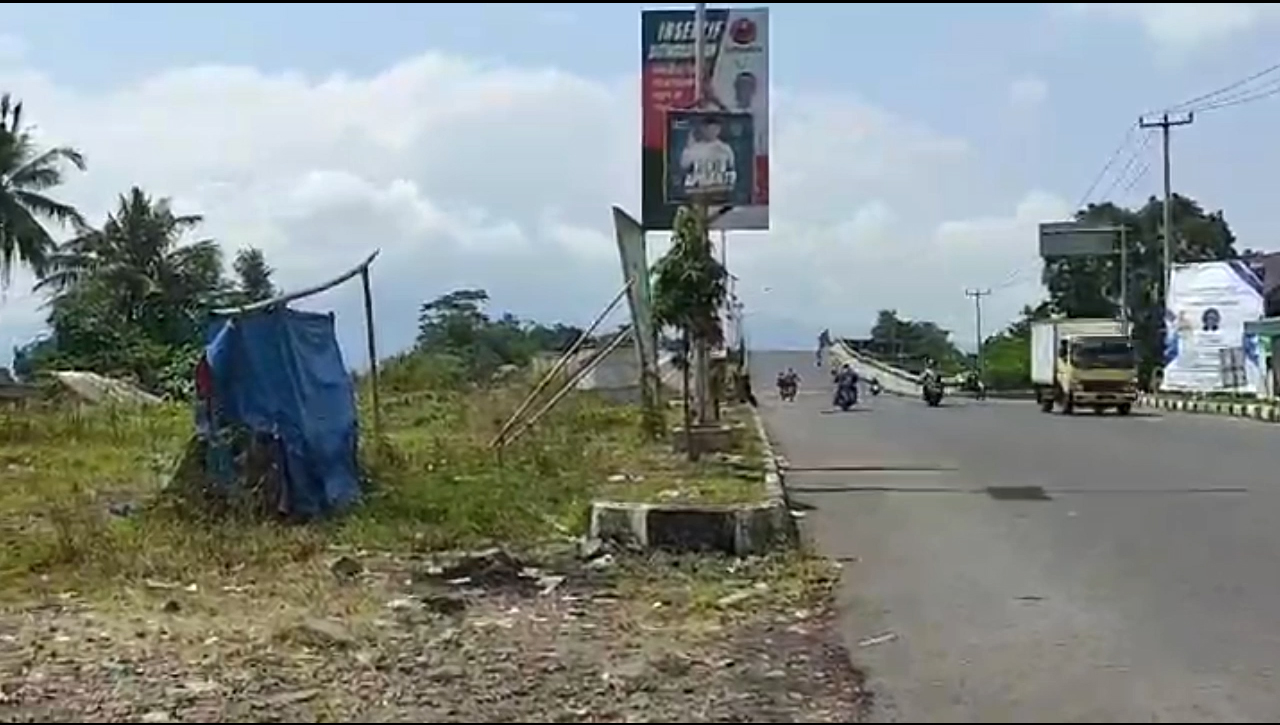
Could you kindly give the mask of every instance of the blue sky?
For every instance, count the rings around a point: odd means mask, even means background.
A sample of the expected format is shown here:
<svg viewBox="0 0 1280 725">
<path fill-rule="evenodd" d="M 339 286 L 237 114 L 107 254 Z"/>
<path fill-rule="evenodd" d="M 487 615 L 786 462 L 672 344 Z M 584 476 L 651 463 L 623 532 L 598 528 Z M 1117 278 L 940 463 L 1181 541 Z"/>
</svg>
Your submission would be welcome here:
<svg viewBox="0 0 1280 725">
<path fill-rule="evenodd" d="M 487 287 L 498 306 L 534 316 L 588 321 L 619 281 L 608 225 L 608 204 L 636 207 L 638 4 L 44 4 L 10 3 L 0 34 L 0 86 L 28 99 L 29 114 L 51 138 L 80 145 L 89 156 L 91 170 L 65 193 L 96 214 L 132 182 L 206 213 L 210 232 L 232 244 L 261 244 L 287 284 L 302 284 L 375 246 L 385 247 L 378 320 L 390 345 L 408 344 L 418 302 L 463 282 Z M 962 290 L 967 284 L 1003 287 L 991 303 L 991 319 L 1003 322 L 1036 296 L 1034 218 L 1070 210 L 1139 112 L 1182 101 L 1274 63 L 1280 20 L 1271 8 L 1245 4 L 785 4 L 771 6 L 775 130 L 772 169 L 797 180 L 777 192 L 772 233 L 733 235 L 729 256 L 752 314 L 753 337 L 759 345 L 809 345 L 818 327 L 860 334 L 879 306 L 942 321 L 965 343 L 973 334 Z M 1280 249 L 1280 226 L 1269 212 L 1279 152 L 1268 136 L 1280 113 L 1280 97 L 1204 114 L 1174 136 L 1174 187 L 1226 212 L 1244 246 Z M 0 346 L 35 333 L 41 316 L 19 281 L 0 310 Z M 1147 175 L 1114 183 L 1133 202 L 1159 190 L 1158 164 Z M 345 341 L 358 333 L 353 294 L 320 303 L 338 311 Z M 1133 171 L 1154 160 L 1154 144 Z"/>
</svg>

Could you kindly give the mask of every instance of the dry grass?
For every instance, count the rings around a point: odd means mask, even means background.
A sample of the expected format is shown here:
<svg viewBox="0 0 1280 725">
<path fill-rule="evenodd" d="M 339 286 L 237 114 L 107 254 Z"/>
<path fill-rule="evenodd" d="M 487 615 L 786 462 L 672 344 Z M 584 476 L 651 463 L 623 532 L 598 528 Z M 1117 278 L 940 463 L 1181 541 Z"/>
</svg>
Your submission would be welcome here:
<svg viewBox="0 0 1280 725">
<path fill-rule="evenodd" d="M 645 441 L 635 408 L 608 404 L 588 395 L 572 395 L 530 432 L 505 449 L 500 462 L 487 446 L 505 416 L 517 406 L 523 390 L 514 386 L 476 392 L 414 392 L 389 395 L 383 402 L 383 441 L 361 453 L 373 485 L 361 507 L 336 521 L 304 526 L 240 520 L 192 518 L 159 494 L 192 432 L 190 409 L 182 405 L 144 410 L 35 408 L 0 414 L 0 587 L 11 596 L 71 587 L 87 592 L 108 583 L 151 580 L 201 582 L 209 588 L 232 586 L 265 570 L 281 589 L 298 590 L 331 548 L 424 551 L 498 543 L 523 546 L 558 535 L 583 533 L 590 500 L 601 497 L 728 501 L 749 500 L 760 496 L 759 453 L 749 427 L 736 465 L 710 462 L 691 466 L 669 452 L 669 445 Z"/>
<path fill-rule="evenodd" d="M 0 721 L 367 722 L 775 721 L 850 722 L 857 717 L 861 683 L 842 650 L 832 648 L 830 599 L 833 571 L 826 563 L 793 553 L 744 561 L 718 557 L 621 558 L 602 568 L 577 562 L 566 550 L 565 536 L 582 532 L 590 500 L 603 494 L 661 498 L 674 488 L 686 499 L 756 497 L 760 480 L 727 476 L 725 464 L 688 465 L 643 438 L 636 411 L 573 395 L 534 430 L 506 450 L 500 467 L 487 445 L 521 391 L 511 388 L 478 392 L 394 392 L 384 400 L 384 437 L 361 454 L 373 485 L 361 507 L 332 522 L 301 525 L 196 517 L 160 493 L 191 433 L 191 412 L 184 405 L 140 411 L 38 409 L 0 414 L 0 589 L 7 601 L 0 603 Z M 467 593 L 430 579 L 436 549 L 468 548 L 488 543 L 541 550 L 546 574 L 563 573 L 558 589 Z M 446 614 L 429 603 L 441 595 L 464 610 Z M 750 443 L 737 453 L 754 467 L 760 454 Z"/>
<path fill-rule="evenodd" d="M 704 456 L 698 463 L 690 463 L 683 454 L 674 454 L 669 446 L 648 446 L 636 448 L 613 465 L 614 472 L 597 491 L 601 498 L 652 503 L 712 503 L 725 504 L 754 502 L 761 499 L 763 454 L 750 408 L 741 406 L 726 409 L 723 422 L 737 428 L 734 449 L 726 454 Z"/>
</svg>

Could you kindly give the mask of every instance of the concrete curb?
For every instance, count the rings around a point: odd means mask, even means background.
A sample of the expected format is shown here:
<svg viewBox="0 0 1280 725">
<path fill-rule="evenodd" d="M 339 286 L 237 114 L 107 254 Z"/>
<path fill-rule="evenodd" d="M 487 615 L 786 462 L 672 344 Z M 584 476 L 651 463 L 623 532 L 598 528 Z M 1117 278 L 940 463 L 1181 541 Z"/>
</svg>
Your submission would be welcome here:
<svg viewBox="0 0 1280 725">
<path fill-rule="evenodd" d="M 746 504 L 662 504 L 608 501 L 596 501 L 591 504 L 589 538 L 644 550 L 657 549 L 672 551 L 720 551 L 742 556 L 759 554 L 791 544 L 796 539 L 796 530 L 787 502 L 777 459 L 758 411 L 752 408 L 751 412 L 763 451 L 762 479 L 764 496 L 762 502 Z"/>
<path fill-rule="evenodd" d="M 1145 407 L 1173 411 L 1227 416 L 1273 423 L 1280 422 L 1280 408 L 1270 403 L 1250 403 L 1167 397 L 1159 395 L 1143 394 L 1138 397 L 1138 405 Z"/>
</svg>

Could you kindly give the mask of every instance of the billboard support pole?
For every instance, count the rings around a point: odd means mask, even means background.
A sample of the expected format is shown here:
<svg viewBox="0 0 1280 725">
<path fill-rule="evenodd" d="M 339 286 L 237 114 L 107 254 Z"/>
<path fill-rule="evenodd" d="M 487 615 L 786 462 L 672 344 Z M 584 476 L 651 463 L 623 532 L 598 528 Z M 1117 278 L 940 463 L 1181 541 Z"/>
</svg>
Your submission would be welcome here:
<svg viewBox="0 0 1280 725">
<path fill-rule="evenodd" d="M 1121 308 L 1121 318 L 1125 336 L 1129 338 L 1130 332 L 1129 319 L 1128 274 L 1128 258 L 1127 225 L 1122 223 L 1119 227 L 1120 262 L 1121 272 L 1120 286 Z"/>
<path fill-rule="evenodd" d="M 709 424 L 709 347 L 707 342 L 700 334 L 693 342 L 692 356 L 694 375 L 694 394 L 697 423 L 701 425 Z M 694 22 L 694 110 L 700 110 L 705 106 L 706 4 L 698 1 L 695 5 Z M 710 254 L 709 217 L 708 206 L 703 199 L 696 199 L 694 205 L 699 224 L 700 232 L 705 238 L 707 253 Z"/>
<path fill-rule="evenodd" d="M 699 2 L 695 4 L 694 34 L 695 38 L 694 51 L 695 55 L 694 62 L 695 77 L 694 81 L 695 101 L 695 108 L 701 108 L 704 100 L 705 50 L 705 19 L 706 3 Z"/>
</svg>

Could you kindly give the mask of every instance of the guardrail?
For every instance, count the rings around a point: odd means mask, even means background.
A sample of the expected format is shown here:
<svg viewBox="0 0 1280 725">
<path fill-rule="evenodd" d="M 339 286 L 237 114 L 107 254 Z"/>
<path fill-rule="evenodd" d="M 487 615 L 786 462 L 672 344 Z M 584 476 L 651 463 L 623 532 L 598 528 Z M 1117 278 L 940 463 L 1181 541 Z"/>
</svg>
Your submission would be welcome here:
<svg viewBox="0 0 1280 725">
<path fill-rule="evenodd" d="M 919 375 L 893 366 L 850 349 L 843 341 L 835 341 L 832 351 L 842 362 L 847 361 L 857 366 L 855 368 L 861 376 L 874 375 L 879 378 L 887 391 L 915 396 L 919 393 Z M 996 391 L 988 390 L 987 398 L 1018 400 L 1032 400 L 1036 397 L 1034 390 L 1022 390 Z M 973 396 L 972 392 L 958 389 L 953 385 L 947 385 L 951 395 Z M 898 384 L 891 389 L 886 380 L 891 380 Z"/>
<path fill-rule="evenodd" d="M 853 351 L 841 341 L 836 341 L 828 351 L 833 364 L 848 363 L 863 377 L 877 377 L 885 391 L 894 394 L 916 396 L 919 392 L 919 383 L 918 376 L 891 367 Z"/>
</svg>

